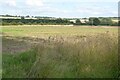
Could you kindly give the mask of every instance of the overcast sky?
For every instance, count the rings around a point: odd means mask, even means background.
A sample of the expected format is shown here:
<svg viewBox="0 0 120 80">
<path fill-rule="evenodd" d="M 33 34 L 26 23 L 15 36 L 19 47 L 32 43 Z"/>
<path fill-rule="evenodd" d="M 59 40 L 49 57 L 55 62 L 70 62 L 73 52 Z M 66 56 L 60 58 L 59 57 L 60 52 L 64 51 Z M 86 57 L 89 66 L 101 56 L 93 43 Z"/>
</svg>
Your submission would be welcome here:
<svg viewBox="0 0 120 80">
<path fill-rule="evenodd" d="M 58 17 L 72 18 L 75 17 L 113 17 L 113 16 L 117 17 L 118 15 L 118 1 L 120 0 L 99 0 L 101 1 L 97 0 L 0 0 L 0 14 L 4 14 L 17 15 L 24 15 L 37 16 L 41 16 Z"/>
</svg>

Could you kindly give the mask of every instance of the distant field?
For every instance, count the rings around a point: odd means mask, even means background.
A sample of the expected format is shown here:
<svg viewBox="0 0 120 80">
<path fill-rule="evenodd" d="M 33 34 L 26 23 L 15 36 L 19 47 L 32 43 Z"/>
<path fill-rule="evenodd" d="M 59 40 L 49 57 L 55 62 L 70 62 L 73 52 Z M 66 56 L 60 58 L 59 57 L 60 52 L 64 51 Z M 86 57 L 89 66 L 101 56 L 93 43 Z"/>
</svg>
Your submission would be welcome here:
<svg viewBox="0 0 120 80">
<path fill-rule="evenodd" d="M 46 38 L 50 36 L 64 36 L 62 37 L 66 36 L 81 35 L 87 35 L 85 36 L 92 35 L 96 35 L 100 33 L 104 33 L 109 32 L 110 35 L 114 34 L 118 35 L 116 33 L 118 32 L 118 28 L 116 27 L 104 27 L 106 26 L 101 27 L 97 26 L 99 27 L 82 26 L 63 26 L 65 27 L 61 26 L 5 26 L 2 28 L 3 36 L 4 34 L 7 35 L 14 36 L 29 37 L 40 37 L 38 38 L 44 37 Z"/>
<path fill-rule="evenodd" d="M 21 78 L 26 78 L 30 77 L 35 78 L 117 78 L 120 73 L 118 70 L 118 28 L 116 27 L 110 27 L 100 26 L 96 27 L 90 26 L 4 26 L 3 28 L 2 26 L 3 40 L 3 76 L 4 78 L 8 77 L 8 78 L 12 77 Z"/>
</svg>

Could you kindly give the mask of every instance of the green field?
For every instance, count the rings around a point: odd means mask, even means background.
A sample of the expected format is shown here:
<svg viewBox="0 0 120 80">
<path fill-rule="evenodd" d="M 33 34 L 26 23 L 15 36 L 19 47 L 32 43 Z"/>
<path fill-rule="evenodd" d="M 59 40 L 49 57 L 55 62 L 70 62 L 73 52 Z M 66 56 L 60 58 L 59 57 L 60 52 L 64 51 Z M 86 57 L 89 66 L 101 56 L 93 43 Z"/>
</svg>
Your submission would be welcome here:
<svg viewBox="0 0 120 80">
<path fill-rule="evenodd" d="M 110 27 L 112 28 L 102 27 L 97 27 L 93 28 L 95 27 L 91 27 L 87 26 L 89 27 L 81 26 L 83 27 L 73 26 L 75 27 L 71 26 L 63 26 L 65 27 L 59 26 L 4 26 L 3 29 L 3 33 L 4 33 L 11 36 L 11 35 L 14 36 L 27 37 L 25 36 L 30 37 L 38 37 L 42 38 L 40 37 L 56 36 L 66 36 L 81 35 L 95 35 L 101 33 L 105 33 L 106 31 L 110 31 L 110 34 L 117 33 L 118 29 L 116 28 Z"/>
<path fill-rule="evenodd" d="M 118 68 L 118 28 L 116 27 L 101 27 L 81 26 L 4 26 L 2 27 L 3 41 L 3 57 L 2 55 L 3 61 L 3 78 L 30 78 L 28 77 L 35 78 L 117 78 L 119 73 Z"/>
</svg>

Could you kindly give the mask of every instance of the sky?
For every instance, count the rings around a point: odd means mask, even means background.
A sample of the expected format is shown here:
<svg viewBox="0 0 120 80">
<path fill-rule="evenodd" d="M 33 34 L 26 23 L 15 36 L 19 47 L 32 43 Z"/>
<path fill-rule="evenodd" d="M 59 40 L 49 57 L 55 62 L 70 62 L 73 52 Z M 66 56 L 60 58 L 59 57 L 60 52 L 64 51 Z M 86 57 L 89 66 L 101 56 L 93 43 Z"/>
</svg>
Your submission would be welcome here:
<svg viewBox="0 0 120 80">
<path fill-rule="evenodd" d="M 117 17 L 118 15 L 118 4 L 119 0 L 0 0 L 0 15 L 6 14 L 13 15 L 20 15 L 24 16 L 28 15 L 33 16 L 44 16 L 53 17 L 70 18 L 75 18 L 92 17 Z"/>
</svg>

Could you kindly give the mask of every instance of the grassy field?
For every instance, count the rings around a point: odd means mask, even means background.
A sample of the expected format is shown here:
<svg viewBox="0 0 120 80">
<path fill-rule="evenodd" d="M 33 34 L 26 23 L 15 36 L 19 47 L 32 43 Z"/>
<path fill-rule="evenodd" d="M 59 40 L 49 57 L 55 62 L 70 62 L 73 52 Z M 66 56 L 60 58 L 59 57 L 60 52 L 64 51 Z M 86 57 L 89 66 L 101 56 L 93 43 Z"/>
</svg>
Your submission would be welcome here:
<svg viewBox="0 0 120 80">
<path fill-rule="evenodd" d="M 114 78 L 118 77 L 119 72 L 118 69 L 118 28 L 114 27 L 94 27 L 88 26 L 90 27 L 84 26 L 5 26 L 2 28 L 3 38 L 3 78 L 33 78 Z"/>
</svg>

